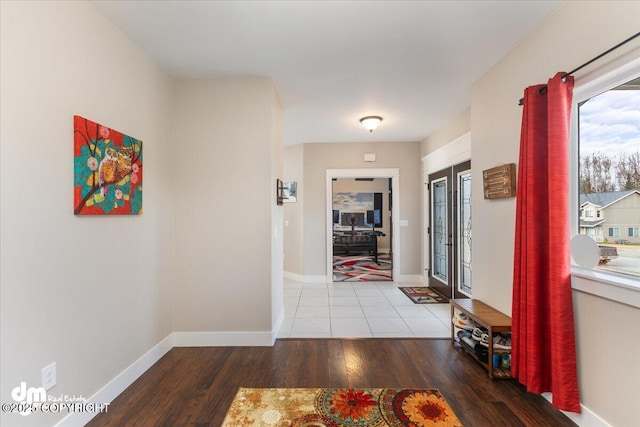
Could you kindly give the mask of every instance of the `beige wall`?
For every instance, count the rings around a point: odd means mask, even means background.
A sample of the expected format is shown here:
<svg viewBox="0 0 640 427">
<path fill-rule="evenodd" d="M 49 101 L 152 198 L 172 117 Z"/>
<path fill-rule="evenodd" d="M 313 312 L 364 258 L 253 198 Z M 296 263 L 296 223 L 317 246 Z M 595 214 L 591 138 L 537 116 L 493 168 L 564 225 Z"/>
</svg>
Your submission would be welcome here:
<svg viewBox="0 0 640 427">
<path fill-rule="evenodd" d="M 527 86 L 544 82 L 558 71 L 570 69 L 586 61 L 633 34 L 640 28 L 640 2 L 566 2 L 548 21 L 547 21 L 483 76 L 473 84 L 471 105 L 472 173 L 478 178 L 483 170 L 504 163 L 518 162 L 518 153 L 521 117 L 522 112 L 518 102 Z M 624 391 L 640 385 L 640 366 L 631 355 L 640 353 L 640 343 L 627 337 L 636 335 L 636 325 L 640 324 L 640 310 L 601 298 L 574 291 L 576 321 L 579 376 L 582 403 L 613 426 L 632 426 L 637 424 L 636 393 Z M 482 179 L 475 179 L 473 185 L 473 213 L 475 226 L 473 233 L 473 297 L 482 300 L 506 313 L 511 313 L 515 199 L 484 200 L 482 196 Z M 608 63 L 609 57 L 576 76 L 576 86 L 580 85 L 581 77 Z M 446 134 L 455 130 L 444 129 L 438 132 Z"/>
<path fill-rule="evenodd" d="M 421 142 L 421 157 L 433 152 L 451 142 L 459 138 L 470 131 L 471 110 L 468 108 L 461 113 L 443 127 L 430 135 Z"/>
<path fill-rule="evenodd" d="M 172 223 L 173 206 L 170 131 L 171 82 L 147 57 L 87 2 L 1 2 L 0 48 L 0 135 L 1 213 L 0 217 L 1 347 L 1 402 L 13 402 L 9 392 L 23 381 L 33 388 L 41 386 L 41 367 L 57 362 L 57 384 L 48 394 L 89 397 L 171 333 Z M 143 140 L 144 180 L 143 212 L 142 216 L 76 217 L 73 213 L 73 116 L 77 114 Z M 67 414 L 34 414 L 25 417 L 3 413 L 0 424 L 8 426 L 50 426 Z"/>
<path fill-rule="evenodd" d="M 174 149 L 173 154 L 175 205 L 174 241 L 175 273 L 173 323 L 175 332 L 206 331 L 243 331 L 270 332 L 272 327 L 272 305 L 264 302 L 272 301 L 272 257 L 282 258 L 281 207 L 275 207 L 275 177 L 282 174 L 282 153 L 271 153 L 277 147 L 272 139 L 281 139 L 282 130 L 277 123 L 281 116 L 274 99 L 275 93 L 272 81 L 265 78 L 230 78 L 207 80 L 176 80 L 173 120 Z M 278 234 L 280 255 L 273 254 L 277 247 L 271 240 Z"/>
<path fill-rule="evenodd" d="M 309 144 L 300 149 L 299 203 L 275 207 L 275 178 L 282 176 L 282 112 L 271 80 L 258 78 L 171 82 L 150 60 L 87 2 L 1 2 L 0 20 L 0 184 L 1 380 L 2 402 L 11 402 L 10 390 L 24 380 L 31 386 L 40 386 L 40 368 L 57 361 L 58 384 L 50 393 L 90 396 L 173 331 L 254 331 L 270 333 L 281 315 L 282 215 L 292 206 L 304 213 L 296 220 L 303 233 L 294 235 L 304 259 L 292 264 L 305 275 L 326 275 L 325 169 L 400 168 L 400 217 L 410 224 L 400 228 L 402 261 L 400 275 L 420 275 L 420 157 L 472 129 L 473 175 L 499 163 L 517 162 L 521 108 L 516 105 L 525 86 L 543 82 L 557 71 L 574 67 L 636 32 L 640 25 L 640 2 L 569 2 L 473 85 L 471 111 L 465 112 L 421 143 Z M 582 403 L 614 426 L 632 426 L 637 420 L 635 405 L 640 369 L 634 357 L 640 352 L 640 344 L 633 340 L 640 317 L 639 309 L 575 291 L 578 358 Z M 72 213 L 72 117 L 77 113 L 144 140 L 144 215 L 134 217 L 75 217 Z M 474 296 L 510 314 L 515 199 L 484 201 L 481 196 L 481 180 L 474 180 L 474 223 L 484 225 L 474 230 Z M 2 413 L 2 425 L 51 425 L 63 416 L 48 414 L 15 417 Z M 365 151 L 377 153 L 376 163 L 362 162 Z M 94 252 L 88 248 L 88 241 L 97 243 Z"/>
<path fill-rule="evenodd" d="M 271 114 L 271 143 L 270 147 L 271 157 L 271 197 L 267 202 L 271 209 L 270 239 L 271 243 L 271 311 L 271 342 L 274 343 L 281 323 L 284 319 L 284 298 L 283 279 L 284 257 L 284 208 L 276 204 L 277 196 L 277 190 L 276 185 L 277 179 L 282 179 L 284 171 L 284 127 L 283 108 L 274 84 L 270 82 L 271 99 L 268 107 Z"/>
<path fill-rule="evenodd" d="M 472 151 L 473 173 L 479 177 L 482 170 L 504 163 L 518 162 L 518 149 L 522 111 L 518 103 L 526 86 L 542 83 L 558 71 L 570 69 L 586 61 L 637 31 L 640 21 L 639 2 L 584 2 L 569 2 L 561 8 L 543 25 L 473 85 L 471 111 Z M 511 305 L 510 284 L 512 275 L 514 218 L 515 214 L 515 199 L 483 200 L 482 195 L 482 179 L 474 180 L 474 222 L 485 225 L 474 229 L 474 246 L 493 242 L 493 250 L 474 250 L 474 296 L 491 301 L 497 308 L 510 313 Z M 580 81 L 580 74 L 577 75 L 576 86 Z"/>
<path fill-rule="evenodd" d="M 628 337 L 637 335 L 637 326 L 640 321 L 640 312 L 638 308 L 615 302 L 582 292 L 574 291 L 573 297 L 576 320 L 576 341 L 578 356 L 578 371 L 581 402 L 612 426 L 618 427 L 634 427 L 638 425 L 638 386 L 640 379 L 640 369 L 638 365 L 638 356 L 640 349 L 637 341 Z"/>
<path fill-rule="evenodd" d="M 326 276 L 326 169 L 400 168 L 400 219 L 408 221 L 408 227 L 400 227 L 400 247 L 401 255 L 399 275 L 421 275 L 420 246 L 421 239 L 420 196 L 420 142 L 388 142 L 387 143 L 305 144 L 304 153 L 304 189 L 305 193 L 304 210 L 304 275 L 309 276 Z M 363 162 L 364 153 L 376 153 L 376 162 Z"/>
<path fill-rule="evenodd" d="M 284 252 L 285 256 L 284 265 L 284 271 L 300 276 L 304 274 L 303 253 L 304 244 L 303 227 L 304 220 L 303 211 L 305 196 L 303 167 L 304 145 L 300 144 L 294 146 L 288 147 L 284 150 L 284 181 L 288 182 L 297 181 L 297 201 L 294 203 L 284 203 L 284 219 L 285 223 L 284 234 Z"/>
</svg>

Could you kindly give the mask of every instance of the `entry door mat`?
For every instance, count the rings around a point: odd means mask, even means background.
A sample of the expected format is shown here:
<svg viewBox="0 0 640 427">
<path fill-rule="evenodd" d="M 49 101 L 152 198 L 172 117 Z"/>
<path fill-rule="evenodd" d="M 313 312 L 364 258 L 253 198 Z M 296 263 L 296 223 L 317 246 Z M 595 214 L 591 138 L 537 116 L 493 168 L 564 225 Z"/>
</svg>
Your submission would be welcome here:
<svg viewBox="0 0 640 427">
<path fill-rule="evenodd" d="M 377 264 L 373 256 L 366 255 L 354 256 L 333 256 L 333 281 L 336 282 L 344 281 L 355 282 L 380 281 L 392 281 L 392 260 L 390 254 L 379 254 Z"/>
<path fill-rule="evenodd" d="M 427 287 L 399 287 L 399 289 L 409 297 L 414 303 L 419 304 L 442 303 L 447 303 L 448 300 L 436 292 Z"/>
<path fill-rule="evenodd" d="M 349 388 L 344 389 L 328 388 L 274 388 L 268 389 L 240 388 L 235 397 L 221 427 L 274 426 L 301 427 L 305 426 L 324 427 L 351 426 L 369 426 L 373 427 L 392 426 L 457 427 L 462 424 L 438 390 L 415 389 Z"/>
</svg>

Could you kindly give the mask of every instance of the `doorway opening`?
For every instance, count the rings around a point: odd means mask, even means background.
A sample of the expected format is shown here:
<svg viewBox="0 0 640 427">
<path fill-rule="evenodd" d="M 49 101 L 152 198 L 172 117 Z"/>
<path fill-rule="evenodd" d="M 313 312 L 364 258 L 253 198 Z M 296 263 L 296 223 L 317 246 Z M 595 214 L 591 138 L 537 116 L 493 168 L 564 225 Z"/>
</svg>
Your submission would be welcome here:
<svg viewBox="0 0 640 427">
<path fill-rule="evenodd" d="M 399 169 L 350 169 L 348 170 L 327 170 L 327 217 L 327 275 L 331 282 L 350 281 L 365 282 L 386 280 L 391 281 L 396 279 L 399 256 L 399 221 L 394 220 L 399 217 Z"/>
<path fill-rule="evenodd" d="M 390 244 L 393 236 L 391 230 L 391 178 L 366 178 L 332 178 L 332 184 L 333 250 L 333 266 L 332 277 L 334 282 L 347 281 L 351 282 L 392 281 L 392 264 L 393 252 Z"/>
<path fill-rule="evenodd" d="M 441 292 L 446 298 L 459 297 L 472 297 L 471 284 L 471 174 L 464 171 L 470 168 L 457 172 L 465 172 L 460 176 L 456 173 L 449 179 L 436 175 L 444 170 L 449 170 L 456 165 L 465 165 L 471 158 L 471 133 L 467 133 L 422 157 L 423 191 L 423 267 L 424 271 L 423 282 L 427 285 L 431 286 L 434 270 L 438 269 L 436 276 L 441 283 L 444 275 L 447 279 L 447 285 L 442 284 Z M 447 188 L 446 192 L 450 199 L 449 191 L 458 191 L 456 211 L 457 217 L 466 221 L 463 227 L 457 220 L 447 221 L 449 228 L 442 233 L 443 240 L 438 243 L 445 245 L 438 248 L 439 254 L 434 256 L 434 232 L 439 223 L 436 219 L 436 227 L 432 223 L 433 188 L 432 177 L 440 187 L 436 191 L 444 192 L 445 184 Z M 453 206 L 447 206 L 447 213 L 441 212 L 443 219 L 454 212 Z M 458 229 L 462 230 L 456 236 L 464 240 L 453 239 L 453 225 Z M 463 278 L 464 285 L 453 282 L 456 278 Z M 458 187 L 459 177 L 465 186 L 461 191 Z M 453 259 L 454 253 L 458 260 L 464 260 L 464 266 L 460 262 L 454 263 Z M 459 288 L 457 295 L 452 289 Z M 433 264 L 437 261 L 441 262 L 440 266 Z M 465 193 L 461 200 L 460 191 Z M 448 234 L 452 234 L 450 242 Z M 458 211 L 462 205 L 462 212 Z"/>
</svg>

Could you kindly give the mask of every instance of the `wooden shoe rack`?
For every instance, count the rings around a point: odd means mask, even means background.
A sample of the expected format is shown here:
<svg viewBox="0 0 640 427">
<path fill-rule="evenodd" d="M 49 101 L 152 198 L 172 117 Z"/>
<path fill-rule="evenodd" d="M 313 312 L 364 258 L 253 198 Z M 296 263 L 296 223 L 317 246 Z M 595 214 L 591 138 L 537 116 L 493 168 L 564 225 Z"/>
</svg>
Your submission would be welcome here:
<svg viewBox="0 0 640 427">
<path fill-rule="evenodd" d="M 490 379 L 511 379 L 512 377 L 510 368 L 494 367 L 492 362 L 494 354 L 510 354 L 510 350 L 493 349 L 493 335 L 502 332 L 511 332 L 511 318 L 479 300 L 469 299 L 451 299 L 450 302 L 452 319 L 456 312 L 463 312 L 472 320 L 477 324 L 487 329 L 489 337 L 488 348 L 488 361 L 482 361 L 477 357 L 473 349 L 461 340 L 457 340 L 455 329 L 452 324 L 451 331 L 451 337 L 452 345 L 459 345 L 463 350 L 487 369 Z"/>
</svg>

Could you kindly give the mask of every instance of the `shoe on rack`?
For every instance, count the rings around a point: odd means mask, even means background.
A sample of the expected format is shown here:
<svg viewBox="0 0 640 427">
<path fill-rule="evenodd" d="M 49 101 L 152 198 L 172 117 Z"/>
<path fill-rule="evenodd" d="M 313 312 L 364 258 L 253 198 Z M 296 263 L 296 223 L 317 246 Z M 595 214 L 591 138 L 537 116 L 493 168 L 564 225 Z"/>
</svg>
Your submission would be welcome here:
<svg viewBox="0 0 640 427">
<path fill-rule="evenodd" d="M 462 339 L 465 338 L 471 338 L 471 333 L 468 331 L 463 329 L 463 330 L 458 331 L 457 334 L 458 338 Z"/>
<path fill-rule="evenodd" d="M 464 323 L 470 323 L 470 320 L 469 320 L 467 315 L 463 312 L 460 312 L 457 314 L 459 319 Z"/>
<path fill-rule="evenodd" d="M 475 327 L 472 333 L 472 338 L 477 341 L 481 341 L 482 337 L 483 334 L 487 333 L 487 330 L 484 328 Z"/>
<path fill-rule="evenodd" d="M 496 334 L 493 338 L 493 349 L 500 350 L 511 350 L 511 338 L 506 338 L 499 334 Z M 488 334 L 483 334 L 480 341 L 480 344 L 485 347 L 488 347 L 489 342 L 489 338 Z"/>
<path fill-rule="evenodd" d="M 452 319 L 452 323 L 455 327 L 466 330 L 473 331 L 474 327 L 473 323 L 468 318 L 464 313 L 457 313 L 459 314 L 454 314 L 454 315 Z"/>
<path fill-rule="evenodd" d="M 493 339 L 493 349 L 511 350 L 511 339 L 503 336 L 499 334 L 496 334 Z"/>
<path fill-rule="evenodd" d="M 488 360 L 488 349 L 483 347 L 480 345 L 476 345 L 474 352 L 478 359 L 483 362 L 487 362 Z"/>
<path fill-rule="evenodd" d="M 481 337 L 480 344 L 481 345 L 488 348 L 489 338 L 487 333 L 483 333 Z"/>
</svg>

